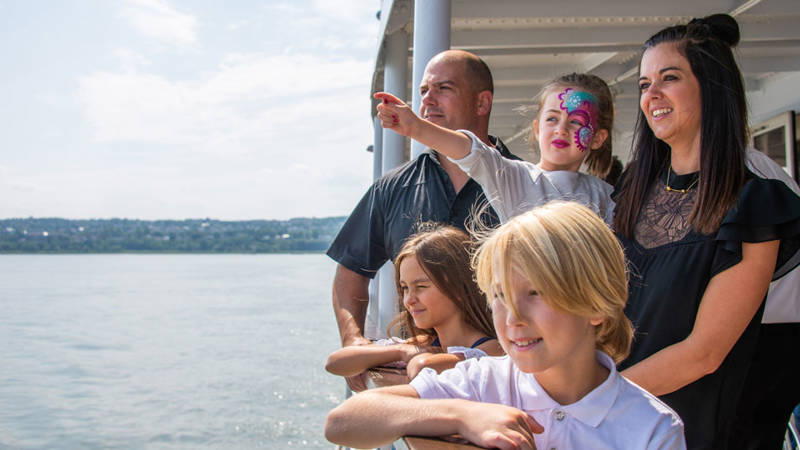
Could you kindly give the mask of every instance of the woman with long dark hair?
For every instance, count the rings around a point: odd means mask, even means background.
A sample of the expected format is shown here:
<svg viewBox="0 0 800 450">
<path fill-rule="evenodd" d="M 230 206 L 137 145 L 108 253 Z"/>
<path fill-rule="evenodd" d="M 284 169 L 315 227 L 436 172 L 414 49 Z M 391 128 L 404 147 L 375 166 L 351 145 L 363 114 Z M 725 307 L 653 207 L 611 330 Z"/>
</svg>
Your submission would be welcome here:
<svg viewBox="0 0 800 450">
<path fill-rule="evenodd" d="M 731 50 L 740 39 L 738 24 L 728 15 L 718 14 L 661 30 L 646 42 L 640 66 L 640 112 L 637 120 L 633 159 L 617 186 L 614 225 L 631 265 L 630 296 L 626 311 L 636 330 L 631 354 L 620 366 L 625 376 L 665 401 L 684 419 L 688 448 L 733 448 L 738 443 L 728 441 L 745 377 L 754 353 L 768 283 L 797 264 L 798 235 L 800 231 L 800 200 L 783 183 L 757 178 L 745 169 L 745 151 L 748 135 L 744 82 Z"/>
</svg>

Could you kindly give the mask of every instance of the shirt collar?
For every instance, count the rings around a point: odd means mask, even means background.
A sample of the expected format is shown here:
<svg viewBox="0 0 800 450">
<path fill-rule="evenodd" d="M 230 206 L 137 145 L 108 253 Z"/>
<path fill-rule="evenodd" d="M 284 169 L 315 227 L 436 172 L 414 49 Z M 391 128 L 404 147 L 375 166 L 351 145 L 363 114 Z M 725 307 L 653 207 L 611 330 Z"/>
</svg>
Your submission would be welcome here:
<svg viewBox="0 0 800 450">
<path fill-rule="evenodd" d="M 524 374 L 523 381 L 530 384 L 530 388 L 522 391 L 533 393 L 532 395 L 526 395 L 520 400 L 521 410 L 528 411 L 544 410 L 560 408 L 570 416 L 593 427 L 597 427 L 603 421 L 610 411 L 619 394 L 620 388 L 620 379 L 613 360 L 603 352 L 596 349 L 595 353 L 597 361 L 609 370 L 609 375 L 605 381 L 577 402 L 566 406 L 560 405 L 547 394 L 532 374 Z"/>
<path fill-rule="evenodd" d="M 534 183 L 538 183 L 539 182 L 539 178 L 543 175 L 544 171 L 537 166 L 539 165 L 532 165 L 530 171 L 531 177 Z"/>
<path fill-rule="evenodd" d="M 499 137 L 491 136 L 493 135 L 488 135 L 489 143 L 493 146 L 498 150 L 500 154 L 506 158 L 514 160 L 522 160 L 511 152 L 504 143 Z"/>
<path fill-rule="evenodd" d="M 437 152 L 433 149 L 429 147 L 427 147 L 424 151 L 423 153 L 427 153 L 433 162 L 434 162 L 438 165 L 441 165 L 440 160 L 439 161 L 440 156 L 438 152 Z"/>
<path fill-rule="evenodd" d="M 598 362 L 609 370 L 609 374 L 607 378 L 601 385 L 594 389 L 580 400 L 573 404 L 563 407 L 568 414 L 593 427 L 597 427 L 605 418 L 608 414 L 616 400 L 619 394 L 620 388 L 620 379 L 613 360 L 606 354 L 601 351 L 597 350 L 595 351 Z"/>
</svg>

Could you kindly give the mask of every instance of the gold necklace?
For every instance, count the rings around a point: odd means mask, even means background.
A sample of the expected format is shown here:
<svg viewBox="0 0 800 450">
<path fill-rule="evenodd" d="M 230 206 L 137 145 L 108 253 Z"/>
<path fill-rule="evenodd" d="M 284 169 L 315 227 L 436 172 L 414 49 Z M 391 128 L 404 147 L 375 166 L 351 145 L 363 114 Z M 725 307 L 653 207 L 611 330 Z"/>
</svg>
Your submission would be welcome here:
<svg viewBox="0 0 800 450">
<path fill-rule="evenodd" d="M 676 192 L 682 194 L 684 194 L 688 192 L 696 185 L 699 180 L 699 176 L 687 187 L 683 189 L 678 189 L 670 187 L 669 183 L 669 179 L 671 171 L 671 165 L 668 165 L 668 170 L 665 189 L 668 192 Z"/>
</svg>

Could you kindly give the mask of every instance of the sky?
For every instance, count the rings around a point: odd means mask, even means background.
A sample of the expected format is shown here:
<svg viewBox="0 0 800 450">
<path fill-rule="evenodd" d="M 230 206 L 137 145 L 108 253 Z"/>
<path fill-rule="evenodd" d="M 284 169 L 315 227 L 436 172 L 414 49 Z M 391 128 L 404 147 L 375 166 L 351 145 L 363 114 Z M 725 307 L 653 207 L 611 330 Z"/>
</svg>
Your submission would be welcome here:
<svg viewBox="0 0 800 450">
<path fill-rule="evenodd" d="M 0 0 L 0 202 L 0 218 L 28 217 L 166 219 L 207 218 L 223 220 L 284 219 L 295 217 L 325 217 L 349 214 L 371 182 L 373 157 L 365 150 L 373 138 L 369 94 L 379 29 L 379 0 L 238 0 L 226 2 L 203 0 L 120 0 L 42 1 Z"/>
</svg>

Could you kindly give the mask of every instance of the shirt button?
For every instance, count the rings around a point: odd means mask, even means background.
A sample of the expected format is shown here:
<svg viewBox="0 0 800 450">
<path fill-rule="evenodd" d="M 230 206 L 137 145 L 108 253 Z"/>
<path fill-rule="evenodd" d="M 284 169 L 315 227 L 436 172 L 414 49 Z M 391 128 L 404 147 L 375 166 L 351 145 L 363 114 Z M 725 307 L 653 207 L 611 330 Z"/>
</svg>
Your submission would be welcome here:
<svg viewBox="0 0 800 450">
<path fill-rule="evenodd" d="M 555 417 L 557 421 L 561 421 L 564 419 L 565 415 L 564 411 L 558 410 L 556 411 L 555 412 Z"/>
</svg>

